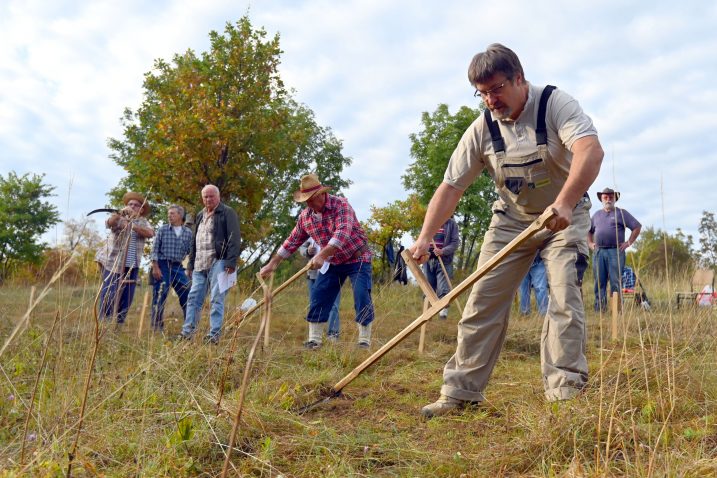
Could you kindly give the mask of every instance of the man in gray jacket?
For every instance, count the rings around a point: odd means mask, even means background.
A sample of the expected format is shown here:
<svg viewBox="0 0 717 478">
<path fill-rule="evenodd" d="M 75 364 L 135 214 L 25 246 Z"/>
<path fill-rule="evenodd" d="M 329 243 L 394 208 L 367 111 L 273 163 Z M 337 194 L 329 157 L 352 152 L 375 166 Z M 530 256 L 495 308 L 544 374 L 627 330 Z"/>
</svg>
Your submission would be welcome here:
<svg viewBox="0 0 717 478">
<path fill-rule="evenodd" d="M 210 288 L 210 329 L 204 341 L 216 344 L 219 339 L 223 322 L 224 304 L 226 290 L 220 291 L 218 278 L 221 273 L 231 274 L 235 272 L 240 249 L 241 239 L 237 213 L 231 208 L 220 201 L 220 191 L 215 185 L 207 185 L 202 190 L 202 200 L 205 207 L 197 214 L 195 222 L 195 232 L 188 263 L 188 275 L 192 280 L 192 286 L 189 295 L 186 317 L 179 339 L 191 339 L 195 332 L 201 315 L 201 310 L 208 288 Z"/>
<path fill-rule="evenodd" d="M 430 257 L 423 266 L 423 271 L 426 278 L 440 299 L 443 297 L 451 290 L 451 284 L 450 280 L 453 275 L 453 257 L 459 243 L 458 227 L 452 215 L 439 229 L 434 236 L 428 250 Z M 444 307 L 439 314 L 440 319 L 446 319 L 448 315 L 448 307 Z"/>
</svg>

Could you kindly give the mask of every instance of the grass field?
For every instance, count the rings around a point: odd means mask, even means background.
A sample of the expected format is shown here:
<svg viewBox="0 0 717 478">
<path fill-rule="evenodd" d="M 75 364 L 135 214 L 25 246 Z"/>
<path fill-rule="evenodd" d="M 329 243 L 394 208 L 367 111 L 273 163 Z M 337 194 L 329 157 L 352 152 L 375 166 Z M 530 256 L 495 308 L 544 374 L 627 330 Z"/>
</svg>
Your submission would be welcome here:
<svg viewBox="0 0 717 478">
<path fill-rule="evenodd" d="M 427 329 L 425 354 L 417 351 L 418 333 L 408 338 L 344 389 L 344 394 L 301 416 L 295 409 L 312 402 L 421 313 L 422 297 L 417 287 L 377 284 L 373 290 L 377 314 L 372 348 L 368 352 L 355 347 L 357 335 L 349 292 L 342 295 L 342 341 L 315 351 L 304 351 L 306 286 L 303 278 L 274 299 L 269 346 L 257 349 L 229 476 L 336 476 L 471 477 L 482 476 L 717 476 L 717 362 L 715 313 L 712 309 L 672 308 L 671 297 L 686 281 L 646 283 L 654 307 L 650 312 L 628 306 L 620 319 L 619 340 L 611 341 L 611 318 L 588 312 L 588 355 L 591 377 L 589 386 L 580 397 L 567 402 L 545 403 L 540 373 L 539 342 L 542 318 L 513 316 L 501 357 L 489 385 L 485 405 L 462 414 L 424 421 L 419 408 L 437 398 L 444 364 L 454 351 L 458 311 L 454 306 L 447 321 L 431 320 Z M 10 343 L 0 356 L 0 476 L 67 476 L 68 455 L 76 438 L 85 389 L 88 397 L 72 469 L 72 476 L 219 476 L 237 407 L 244 364 L 258 328 L 260 313 L 254 314 L 237 329 L 227 329 L 218 346 L 173 341 L 146 331 L 138 334 L 140 310 L 145 289 L 139 288 L 127 327 L 102 326 L 88 389 L 85 384 L 95 342 L 94 284 L 70 289 L 59 282 L 33 313 L 28 325 L 9 340 L 29 301 L 30 288 L 0 287 L 0 344 Z M 181 314 L 173 296 L 167 310 L 168 336 L 179 332 Z M 226 367 L 233 331 L 237 330 L 237 341 L 219 409 L 219 383 Z M 229 299 L 229 312 L 253 291 L 234 288 Z M 583 286 L 588 311 L 592 304 L 592 284 Z M 206 309 L 200 326 L 207 328 Z"/>
</svg>

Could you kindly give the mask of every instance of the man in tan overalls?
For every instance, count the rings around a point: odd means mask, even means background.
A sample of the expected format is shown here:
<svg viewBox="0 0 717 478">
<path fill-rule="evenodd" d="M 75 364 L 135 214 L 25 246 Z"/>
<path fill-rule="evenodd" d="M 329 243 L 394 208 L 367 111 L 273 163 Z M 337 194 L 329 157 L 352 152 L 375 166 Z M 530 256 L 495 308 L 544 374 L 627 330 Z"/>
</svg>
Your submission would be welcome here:
<svg viewBox="0 0 717 478">
<path fill-rule="evenodd" d="M 458 327 L 458 345 L 454 355 L 445 366 L 440 398 L 421 410 L 426 418 L 445 414 L 484 400 L 483 393 L 504 341 L 513 297 L 538 250 L 545 264 L 550 286 L 550 298 L 541 338 L 542 373 L 546 398 L 551 401 L 573 398 L 585 385 L 589 377 L 585 349 L 585 319 L 581 293 L 582 276 L 587 266 L 588 249 L 586 239 L 590 224 L 590 202 L 586 192 L 598 174 L 603 155 L 595 127 L 574 98 L 555 88 L 535 86 L 526 81 L 519 59 L 514 52 L 500 44 L 493 44 L 485 51 L 474 56 L 468 71 L 469 80 L 485 103 L 486 109 L 466 131 L 452 155 L 444 176 L 429 205 L 420 235 L 410 250 L 419 263 L 425 262 L 431 239 L 436 231 L 454 211 L 463 193 L 484 169 L 494 179 L 499 197 L 493 205 L 493 217 L 481 248 L 479 266 L 486 262 L 550 206 L 559 214 L 547 224 L 547 229 L 535 235 L 474 285 Z"/>
</svg>

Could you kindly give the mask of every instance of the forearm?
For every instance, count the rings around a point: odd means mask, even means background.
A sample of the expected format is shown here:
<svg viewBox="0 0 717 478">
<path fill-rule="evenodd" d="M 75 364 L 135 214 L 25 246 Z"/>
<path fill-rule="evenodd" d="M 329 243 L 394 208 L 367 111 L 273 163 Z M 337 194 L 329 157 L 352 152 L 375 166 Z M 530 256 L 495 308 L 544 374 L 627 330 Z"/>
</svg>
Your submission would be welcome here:
<svg viewBox="0 0 717 478">
<path fill-rule="evenodd" d="M 565 205 L 569 205 L 571 209 L 575 206 L 583 195 L 593 183 L 599 173 L 604 153 L 596 135 L 581 138 L 574 143 L 572 148 L 573 156 L 571 165 L 568 177 L 555 202 L 556 204 Z"/>
<path fill-rule="evenodd" d="M 631 245 L 635 242 L 638 237 L 640 233 L 641 228 L 639 227 L 632 230 L 630 236 L 628 240 L 629 245 Z"/>
<path fill-rule="evenodd" d="M 132 230 L 134 230 L 137 234 L 139 236 L 146 239 L 148 238 L 152 238 L 154 236 L 154 232 L 152 228 L 147 226 L 143 226 L 136 224 L 132 224 Z"/>
<path fill-rule="evenodd" d="M 313 257 L 316 261 L 320 260 L 324 261 L 333 256 L 337 252 L 338 248 L 330 244 L 329 244 L 322 248 L 320 252 Z"/>
</svg>

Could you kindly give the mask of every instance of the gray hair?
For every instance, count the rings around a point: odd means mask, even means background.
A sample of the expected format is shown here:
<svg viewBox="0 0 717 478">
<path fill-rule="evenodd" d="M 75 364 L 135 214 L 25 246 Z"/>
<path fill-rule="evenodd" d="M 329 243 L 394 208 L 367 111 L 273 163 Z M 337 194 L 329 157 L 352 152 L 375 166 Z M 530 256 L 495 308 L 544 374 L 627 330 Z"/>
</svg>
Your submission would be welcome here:
<svg viewBox="0 0 717 478">
<path fill-rule="evenodd" d="M 205 190 L 212 189 L 219 195 L 220 195 L 220 191 L 218 187 L 212 184 L 208 184 L 204 186 L 201 191 L 203 193 Z"/>
<path fill-rule="evenodd" d="M 474 87 L 478 84 L 485 83 L 498 73 L 504 74 L 509 81 L 513 81 L 519 74 L 525 80 L 523 69 L 517 55 L 511 50 L 500 43 L 495 43 L 488 46 L 485 52 L 478 53 L 473 58 L 468 69 L 468 77 L 469 81 Z"/>
<path fill-rule="evenodd" d="M 173 209 L 177 211 L 182 218 L 184 217 L 184 213 L 185 211 L 183 207 L 176 204 L 173 204 L 168 207 L 168 210 L 172 210 Z"/>
</svg>

